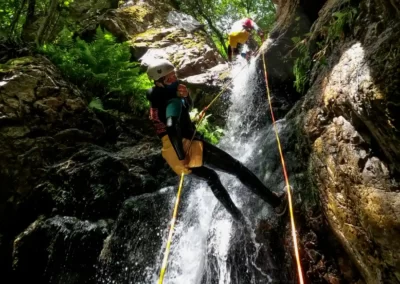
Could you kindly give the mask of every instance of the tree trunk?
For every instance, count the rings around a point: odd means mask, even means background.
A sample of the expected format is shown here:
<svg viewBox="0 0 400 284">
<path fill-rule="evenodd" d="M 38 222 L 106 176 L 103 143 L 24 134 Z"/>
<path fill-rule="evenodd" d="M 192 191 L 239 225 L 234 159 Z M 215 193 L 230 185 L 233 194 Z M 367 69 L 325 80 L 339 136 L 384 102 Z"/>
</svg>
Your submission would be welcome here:
<svg viewBox="0 0 400 284">
<path fill-rule="evenodd" d="M 211 29 L 216 35 L 221 44 L 225 51 L 226 52 L 227 52 L 227 48 L 225 43 L 225 39 L 223 35 L 213 24 L 211 20 L 207 17 L 203 15 L 202 15 L 209 25 Z"/>
<path fill-rule="evenodd" d="M 11 38 L 14 32 L 15 28 L 18 23 L 20 16 L 24 7 L 26 3 L 26 0 L 23 0 L 20 7 L 19 8 L 15 14 L 15 16 L 10 26 L 9 35 L 10 39 Z"/>
<path fill-rule="evenodd" d="M 26 15 L 25 23 L 23 25 L 23 30 L 25 30 L 34 20 L 35 8 L 36 4 L 36 0 L 29 0 L 28 5 L 28 9 Z"/>
<path fill-rule="evenodd" d="M 37 47 L 39 47 L 43 42 L 43 37 L 47 28 L 49 27 L 51 20 L 53 17 L 56 11 L 58 4 L 58 0 L 51 0 L 49 11 L 47 16 L 44 21 L 40 27 L 35 40 Z"/>
<path fill-rule="evenodd" d="M 227 53 L 227 48 L 225 43 L 225 39 L 223 35 L 213 23 L 210 17 L 209 18 L 203 8 L 204 4 L 202 1 L 194 1 L 194 6 L 192 6 L 194 11 L 198 10 L 197 11 L 200 16 L 205 19 L 208 24 L 210 28 L 215 34 L 222 47 L 223 47 L 225 52 Z"/>
</svg>

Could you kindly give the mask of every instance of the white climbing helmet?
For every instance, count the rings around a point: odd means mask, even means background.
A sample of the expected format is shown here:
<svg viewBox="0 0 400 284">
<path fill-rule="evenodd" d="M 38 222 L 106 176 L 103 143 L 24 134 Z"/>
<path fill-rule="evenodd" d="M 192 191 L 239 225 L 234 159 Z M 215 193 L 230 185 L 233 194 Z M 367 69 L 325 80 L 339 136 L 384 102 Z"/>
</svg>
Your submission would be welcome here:
<svg viewBox="0 0 400 284">
<path fill-rule="evenodd" d="M 170 73 L 175 69 L 174 65 L 169 61 L 165 59 L 158 59 L 160 60 L 156 60 L 148 65 L 147 72 L 148 77 L 152 80 L 156 81 Z"/>
</svg>

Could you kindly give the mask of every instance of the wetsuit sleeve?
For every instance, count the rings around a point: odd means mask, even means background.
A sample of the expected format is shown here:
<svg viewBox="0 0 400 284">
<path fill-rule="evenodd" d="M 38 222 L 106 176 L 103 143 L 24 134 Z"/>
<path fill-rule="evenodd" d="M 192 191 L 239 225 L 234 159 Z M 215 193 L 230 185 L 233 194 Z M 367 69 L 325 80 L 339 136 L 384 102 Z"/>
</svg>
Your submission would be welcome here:
<svg viewBox="0 0 400 284">
<path fill-rule="evenodd" d="M 169 137 L 171 143 L 180 161 L 185 159 L 185 153 L 183 148 L 181 128 L 180 127 L 180 118 L 182 110 L 182 101 L 178 98 L 174 98 L 176 99 L 171 99 L 168 103 L 166 111 L 167 125 L 167 133 Z"/>
<path fill-rule="evenodd" d="M 149 118 L 152 122 L 155 128 L 157 135 L 161 134 L 166 132 L 166 125 L 160 120 L 159 115 L 159 108 L 157 103 L 152 100 L 151 95 L 152 90 L 149 90 L 147 96 L 147 97 L 150 102 L 150 109 Z"/>
</svg>

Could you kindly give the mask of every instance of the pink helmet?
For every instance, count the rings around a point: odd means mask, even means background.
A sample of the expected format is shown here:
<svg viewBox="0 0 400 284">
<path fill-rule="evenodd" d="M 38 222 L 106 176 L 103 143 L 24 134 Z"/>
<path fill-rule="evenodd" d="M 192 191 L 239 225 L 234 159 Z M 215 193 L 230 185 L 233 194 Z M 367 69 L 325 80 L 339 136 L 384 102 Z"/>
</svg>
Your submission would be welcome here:
<svg viewBox="0 0 400 284">
<path fill-rule="evenodd" d="M 247 19 L 244 19 L 243 23 L 243 27 L 246 29 L 252 29 L 253 27 L 253 23 L 251 19 L 249 18 L 245 18 Z"/>
</svg>

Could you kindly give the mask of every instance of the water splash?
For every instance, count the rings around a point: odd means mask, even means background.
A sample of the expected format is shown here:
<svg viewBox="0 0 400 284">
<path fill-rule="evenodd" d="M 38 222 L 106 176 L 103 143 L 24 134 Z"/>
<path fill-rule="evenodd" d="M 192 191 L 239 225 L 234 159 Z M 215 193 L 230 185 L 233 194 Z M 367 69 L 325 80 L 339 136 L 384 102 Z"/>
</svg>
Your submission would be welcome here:
<svg viewBox="0 0 400 284">
<path fill-rule="evenodd" d="M 165 284 L 246 284 L 275 283 L 270 273 L 275 268 L 272 259 L 268 254 L 268 244 L 257 242 L 254 230 L 261 220 L 268 218 L 270 214 L 269 206 L 245 187 L 235 178 L 227 174 L 220 173 L 221 180 L 235 203 L 249 222 L 248 229 L 238 227 L 226 210 L 217 200 L 206 184 L 191 178 L 186 179 L 171 248 L 168 266 L 164 281 Z M 165 241 L 168 234 L 168 223 L 175 199 L 176 188 L 165 188 L 159 192 L 132 198 L 126 201 L 111 235 L 106 241 L 100 257 L 100 265 L 98 279 L 100 283 L 129 283 L 142 284 L 157 283 L 165 246 Z M 260 166 L 269 157 L 264 154 L 260 156 L 260 151 L 275 151 L 262 148 L 269 125 L 258 123 L 266 118 L 265 113 L 268 107 L 259 102 L 265 101 L 264 90 L 260 90 L 255 59 L 248 62 L 239 57 L 231 72 L 231 77 L 234 78 L 230 98 L 225 135 L 218 146 L 253 170 L 261 177 L 270 175 Z"/>
<path fill-rule="evenodd" d="M 259 252 L 264 248 L 255 241 L 255 234 L 251 232 L 250 239 L 242 230 L 238 230 L 231 217 L 219 203 L 204 183 L 194 183 L 185 206 L 181 210 L 180 220 L 175 232 L 168 271 L 164 283 L 169 284 L 178 284 L 189 283 L 198 284 L 271 283 L 272 279 L 268 275 L 266 267 L 260 267 L 256 264 Z M 253 118 L 258 116 L 260 107 L 266 107 L 257 104 L 255 97 L 259 93 L 256 70 L 256 63 L 254 59 L 248 63 L 240 58 L 232 68 L 231 78 L 234 78 L 224 138 L 220 142 L 220 147 L 247 165 L 258 159 L 254 150 L 266 132 L 258 130 Z M 254 229 L 260 219 L 268 218 L 269 212 L 268 205 L 252 194 L 235 178 L 226 174 L 220 174 L 222 183 L 226 186 L 235 203 L 244 214 Z M 262 265 L 272 266 L 271 262 L 266 259 Z M 261 176 L 266 174 L 261 172 Z"/>
</svg>

